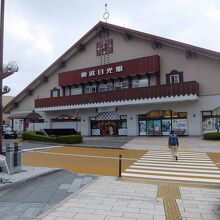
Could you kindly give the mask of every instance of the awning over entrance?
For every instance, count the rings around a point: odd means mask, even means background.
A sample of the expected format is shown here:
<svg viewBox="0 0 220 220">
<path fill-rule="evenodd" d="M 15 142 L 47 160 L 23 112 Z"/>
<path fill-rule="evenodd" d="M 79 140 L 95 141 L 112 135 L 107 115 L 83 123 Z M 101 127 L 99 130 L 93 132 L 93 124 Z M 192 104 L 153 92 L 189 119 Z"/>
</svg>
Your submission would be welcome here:
<svg viewBox="0 0 220 220">
<path fill-rule="evenodd" d="M 32 118 L 39 119 L 43 117 L 38 113 L 34 112 L 36 113 L 31 112 L 29 113 L 24 113 L 12 114 L 7 118 L 12 119 L 34 119 Z"/>
</svg>

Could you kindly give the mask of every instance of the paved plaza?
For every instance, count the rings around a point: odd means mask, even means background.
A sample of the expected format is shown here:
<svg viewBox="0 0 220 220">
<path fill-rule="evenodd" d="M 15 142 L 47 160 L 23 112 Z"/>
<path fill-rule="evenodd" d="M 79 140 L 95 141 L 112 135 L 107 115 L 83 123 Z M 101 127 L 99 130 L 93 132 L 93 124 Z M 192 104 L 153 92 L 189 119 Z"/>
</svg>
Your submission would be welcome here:
<svg viewBox="0 0 220 220">
<path fill-rule="evenodd" d="M 172 201 L 167 201 L 166 198 L 159 198 L 158 191 L 159 186 L 156 184 L 147 184 L 130 182 L 125 180 L 121 180 L 115 177 L 100 177 L 84 189 L 72 195 L 57 205 L 56 207 L 49 210 L 36 218 L 36 220 L 62 220 L 78 219 L 109 220 L 144 220 L 148 219 L 153 220 L 168 220 L 172 219 L 177 220 L 181 219 L 186 220 L 196 220 L 200 219 L 209 220 L 220 220 L 220 189 L 212 189 L 188 187 L 179 187 L 181 199 L 176 199 L 176 203 L 178 207 L 177 213 L 172 212 L 174 207 L 169 207 L 170 203 L 172 204 Z"/>
</svg>

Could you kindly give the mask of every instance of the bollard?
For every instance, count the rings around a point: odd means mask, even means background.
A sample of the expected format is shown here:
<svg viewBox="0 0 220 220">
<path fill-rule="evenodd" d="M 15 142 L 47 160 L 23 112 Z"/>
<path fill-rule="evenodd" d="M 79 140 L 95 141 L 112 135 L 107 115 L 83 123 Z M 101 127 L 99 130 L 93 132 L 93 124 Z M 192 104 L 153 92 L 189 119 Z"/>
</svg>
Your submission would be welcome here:
<svg viewBox="0 0 220 220">
<path fill-rule="evenodd" d="M 14 147 L 12 143 L 6 143 L 6 160 L 10 173 L 14 173 Z"/>
<path fill-rule="evenodd" d="M 14 142 L 14 171 L 17 172 L 22 170 L 21 163 L 21 148 L 18 144 L 18 142 Z"/>
<path fill-rule="evenodd" d="M 13 173 L 18 172 L 22 170 L 21 161 L 21 148 L 18 144 L 17 142 L 13 143 L 6 143 L 6 160 L 10 173 Z"/>
<path fill-rule="evenodd" d="M 121 177 L 121 159 L 122 157 L 120 153 L 119 158 L 119 173 L 118 177 Z"/>
</svg>

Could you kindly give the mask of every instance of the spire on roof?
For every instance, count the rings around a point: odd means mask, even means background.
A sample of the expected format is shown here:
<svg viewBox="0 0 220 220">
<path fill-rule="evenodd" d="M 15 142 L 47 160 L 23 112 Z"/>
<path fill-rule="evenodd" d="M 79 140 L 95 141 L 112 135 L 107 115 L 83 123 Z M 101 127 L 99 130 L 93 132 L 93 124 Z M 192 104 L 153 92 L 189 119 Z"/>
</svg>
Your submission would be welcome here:
<svg viewBox="0 0 220 220">
<path fill-rule="evenodd" d="M 108 11 L 107 10 L 107 2 L 105 5 L 105 13 L 103 15 L 104 20 L 105 18 L 106 24 L 107 22 L 107 21 L 110 15 Z"/>
</svg>

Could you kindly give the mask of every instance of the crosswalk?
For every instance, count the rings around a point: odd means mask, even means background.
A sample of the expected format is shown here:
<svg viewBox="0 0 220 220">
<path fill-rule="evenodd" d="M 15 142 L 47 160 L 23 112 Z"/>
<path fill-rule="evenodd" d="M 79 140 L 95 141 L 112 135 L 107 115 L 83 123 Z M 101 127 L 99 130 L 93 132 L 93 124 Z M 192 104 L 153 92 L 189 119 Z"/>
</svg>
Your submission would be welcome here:
<svg viewBox="0 0 220 220">
<path fill-rule="evenodd" d="M 170 152 L 164 151 L 149 151 L 140 158 L 127 169 L 122 173 L 122 176 L 127 177 L 143 178 L 147 179 L 168 180 L 181 181 L 203 183 L 215 183 L 220 184 L 220 170 L 213 162 L 206 153 L 190 152 L 179 152 L 179 157 L 178 161 L 173 161 Z"/>
</svg>

